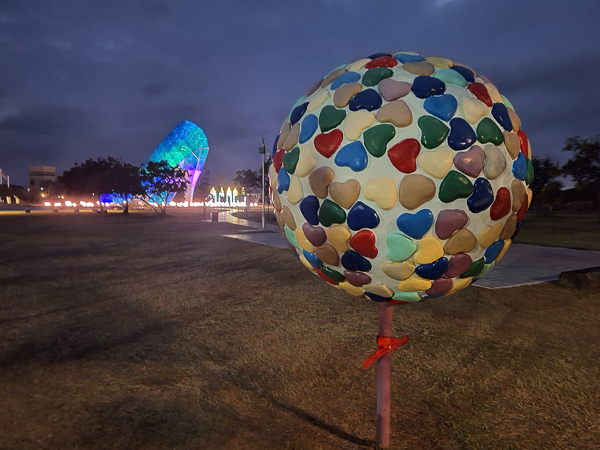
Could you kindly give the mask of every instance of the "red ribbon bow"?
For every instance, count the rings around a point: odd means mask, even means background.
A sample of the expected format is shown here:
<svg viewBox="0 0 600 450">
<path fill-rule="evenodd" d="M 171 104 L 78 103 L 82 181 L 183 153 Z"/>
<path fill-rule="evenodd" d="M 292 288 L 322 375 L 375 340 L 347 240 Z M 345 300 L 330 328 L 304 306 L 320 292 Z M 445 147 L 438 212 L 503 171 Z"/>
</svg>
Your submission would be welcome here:
<svg viewBox="0 0 600 450">
<path fill-rule="evenodd" d="M 363 363 L 363 367 L 365 370 L 374 362 L 378 359 L 396 349 L 409 341 L 409 335 L 400 338 L 384 336 L 377 336 L 377 343 L 378 349 L 367 358 Z"/>
</svg>

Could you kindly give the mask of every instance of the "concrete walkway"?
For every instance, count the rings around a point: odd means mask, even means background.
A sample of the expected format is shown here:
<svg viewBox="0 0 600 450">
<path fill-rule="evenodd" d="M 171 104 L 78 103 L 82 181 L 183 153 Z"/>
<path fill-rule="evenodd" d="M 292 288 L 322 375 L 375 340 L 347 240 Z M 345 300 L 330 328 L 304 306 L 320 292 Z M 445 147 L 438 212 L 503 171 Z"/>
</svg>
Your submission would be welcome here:
<svg viewBox="0 0 600 450">
<path fill-rule="evenodd" d="M 521 244 L 513 244 L 503 259 L 484 277 L 474 283 L 474 285 L 490 289 L 496 289 L 544 282 L 558 279 L 561 272 L 583 269 L 600 266 L 600 252 L 553 247 L 546 247 Z M 245 233 L 227 234 L 226 237 L 267 245 L 290 249 L 277 225 L 267 224 L 265 230 L 261 230 L 261 224 L 237 218 L 226 213 L 218 215 L 221 221 L 226 221 L 250 228 Z"/>
</svg>

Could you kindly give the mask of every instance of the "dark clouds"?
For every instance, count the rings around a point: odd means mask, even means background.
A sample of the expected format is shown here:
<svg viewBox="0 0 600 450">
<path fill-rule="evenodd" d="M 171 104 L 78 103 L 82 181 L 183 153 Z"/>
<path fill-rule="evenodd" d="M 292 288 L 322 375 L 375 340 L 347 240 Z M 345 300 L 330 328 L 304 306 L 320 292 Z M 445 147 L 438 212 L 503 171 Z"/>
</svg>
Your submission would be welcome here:
<svg viewBox="0 0 600 450">
<path fill-rule="evenodd" d="M 55 164 L 59 172 L 90 157 L 115 156 L 139 165 L 178 122 L 189 119 L 205 130 L 211 147 L 206 166 L 214 179 L 218 173 L 231 177 L 238 170 L 259 167 L 258 149 L 263 133 L 269 146 L 293 103 L 314 81 L 341 63 L 378 51 L 409 50 L 442 55 L 469 65 L 492 79 L 517 108 L 537 154 L 559 156 L 565 137 L 575 134 L 586 136 L 598 134 L 600 91 L 595 80 L 600 64 L 598 51 L 600 7 L 599 1 L 523 1 L 425 0 L 417 2 L 336 0 L 195 2 L 191 0 L 142 2 L 76 0 L 23 2 L 0 0 L 0 60 L 5 64 L 0 73 L 0 166 L 16 182 L 25 183 L 28 164 Z"/>
</svg>

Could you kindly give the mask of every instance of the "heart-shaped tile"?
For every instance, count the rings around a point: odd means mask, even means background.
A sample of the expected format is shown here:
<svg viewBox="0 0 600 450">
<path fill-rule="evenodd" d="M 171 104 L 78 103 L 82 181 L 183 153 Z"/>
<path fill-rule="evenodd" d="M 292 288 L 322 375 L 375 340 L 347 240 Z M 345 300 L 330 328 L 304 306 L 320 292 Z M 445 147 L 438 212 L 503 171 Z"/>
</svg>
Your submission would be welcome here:
<svg viewBox="0 0 600 450">
<path fill-rule="evenodd" d="M 326 105 L 321 111 L 319 117 L 319 124 L 320 128 L 323 133 L 331 130 L 335 128 L 343 121 L 346 116 L 346 111 L 342 109 L 338 109 L 331 105 Z"/>
<path fill-rule="evenodd" d="M 378 250 L 375 244 L 376 240 L 375 234 L 369 230 L 361 230 L 352 236 L 349 243 L 351 247 L 363 256 L 373 259 L 377 256 Z"/>
<path fill-rule="evenodd" d="M 344 275 L 349 283 L 354 286 L 360 287 L 366 284 L 371 283 L 371 277 L 364 273 L 357 271 L 349 270 L 345 270 Z"/>
<path fill-rule="evenodd" d="M 392 146 L 388 151 L 388 156 L 393 166 L 400 171 L 404 173 L 411 173 L 415 171 L 417 167 L 416 161 L 421 149 L 420 143 L 416 139 L 410 138 L 409 139 L 405 139 Z"/>
<path fill-rule="evenodd" d="M 448 146 L 454 150 L 463 150 L 469 148 L 477 139 L 477 135 L 469 123 L 465 120 L 459 117 L 455 117 L 450 122 L 450 132 L 448 136 Z"/>
<path fill-rule="evenodd" d="M 431 288 L 432 284 L 432 280 L 424 279 L 414 273 L 412 276 L 405 280 L 399 282 L 398 287 L 399 290 L 405 292 L 410 292 L 425 291 Z"/>
<path fill-rule="evenodd" d="M 497 240 L 501 232 L 502 228 L 502 224 L 497 222 L 494 226 L 486 225 L 478 232 L 477 237 L 478 242 L 481 248 L 485 249 L 490 246 L 493 242 Z"/>
<path fill-rule="evenodd" d="M 446 277 L 450 278 L 454 278 L 460 276 L 470 268 L 473 262 L 471 257 L 464 253 L 460 253 L 453 255 L 450 259 L 449 266 L 446 272 Z"/>
<path fill-rule="evenodd" d="M 372 283 L 367 285 L 363 285 L 362 287 L 365 291 L 365 295 L 372 299 L 370 300 L 380 301 L 380 299 L 388 299 L 392 297 L 394 293 L 390 288 L 383 284 L 379 283 Z M 374 295 L 380 298 L 373 298 L 373 294 Z"/>
<path fill-rule="evenodd" d="M 314 253 L 308 252 L 305 250 L 303 250 L 303 255 L 304 257 L 314 269 L 318 269 L 322 266 L 322 262 Z"/>
<path fill-rule="evenodd" d="M 515 178 L 522 181 L 525 181 L 527 176 L 527 159 L 523 153 L 519 153 L 518 157 L 513 163 L 512 171 Z"/>
<path fill-rule="evenodd" d="M 473 184 L 466 176 L 459 172 L 452 169 L 441 182 L 438 195 L 439 199 L 444 203 L 449 203 L 457 199 L 469 197 L 473 191 Z"/>
<path fill-rule="evenodd" d="M 446 89 L 445 83 L 441 80 L 433 77 L 427 76 L 417 76 L 413 81 L 411 90 L 416 97 L 421 99 L 425 99 L 431 96 L 440 95 L 444 93 Z"/>
<path fill-rule="evenodd" d="M 307 251 L 310 252 L 314 252 L 315 248 L 313 244 L 309 241 L 304 233 L 304 227 L 297 227 L 294 233 L 297 242 L 302 249 Z"/>
<path fill-rule="evenodd" d="M 376 67 L 378 68 L 373 68 L 366 71 L 363 76 L 362 81 L 362 85 L 370 87 L 375 86 L 382 80 L 393 76 L 393 71 L 386 67 Z"/>
<path fill-rule="evenodd" d="M 519 130 L 517 133 L 518 138 L 519 136 L 521 150 L 526 157 L 529 158 L 529 140 L 528 140 L 526 132 L 523 130 Z"/>
<path fill-rule="evenodd" d="M 290 150 L 298 144 L 298 141 L 300 129 L 300 123 L 295 123 L 297 124 L 293 125 L 283 143 L 283 148 L 286 152 Z"/>
<path fill-rule="evenodd" d="M 312 245 L 317 247 L 322 245 L 326 242 L 327 238 L 325 229 L 317 226 L 313 226 L 307 222 L 302 225 L 302 230 L 306 238 Z"/>
<path fill-rule="evenodd" d="M 395 180 L 390 177 L 381 177 L 370 181 L 363 185 L 362 193 L 364 198 L 368 200 L 373 201 L 382 209 L 387 210 L 392 209 L 397 203 L 397 186 Z"/>
<path fill-rule="evenodd" d="M 449 209 L 447 210 L 443 210 L 439 212 L 436 220 L 435 229 L 436 236 L 440 239 L 444 240 L 449 238 L 459 229 L 463 228 L 468 222 L 468 217 L 466 212 L 460 209 Z"/>
<path fill-rule="evenodd" d="M 477 178 L 473 185 L 473 192 L 467 200 L 467 205 L 470 211 L 474 213 L 479 213 L 490 207 L 494 200 L 493 190 L 489 181 L 485 178 Z"/>
<path fill-rule="evenodd" d="M 446 293 L 451 289 L 453 285 L 453 280 L 446 278 L 439 278 L 434 280 L 431 288 L 424 293 L 429 296 L 433 296 L 442 294 Z"/>
<path fill-rule="evenodd" d="M 282 194 L 284 190 L 285 191 L 289 189 L 290 181 L 290 177 L 286 170 L 283 168 L 279 171 L 277 181 L 277 190 L 279 194 Z"/>
<path fill-rule="evenodd" d="M 470 97 L 462 98 L 459 106 L 459 110 L 461 114 L 470 124 L 474 125 L 478 123 L 481 118 L 485 117 L 488 111 L 488 109 L 485 104 L 478 100 Z"/>
<path fill-rule="evenodd" d="M 339 255 L 337 251 L 331 244 L 325 243 L 324 245 L 315 249 L 314 252 L 317 256 L 320 259 L 327 264 L 334 266 L 339 266 Z"/>
<path fill-rule="evenodd" d="M 373 157 L 380 157 L 385 154 L 388 142 L 396 135 L 395 126 L 388 124 L 382 124 L 371 127 L 363 133 L 363 140 L 366 148 Z"/>
<path fill-rule="evenodd" d="M 351 112 L 344 122 L 344 126 L 343 128 L 346 139 L 353 141 L 358 139 L 363 131 L 369 128 L 375 122 L 375 116 L 371 112 L 364 110 Z"/>
<path fill-rule="evenodd" d="M 486 106 L 491 107 L 493 106 L 493 102 L 490 96 L 486 87 L 482 84 L 477 82 L 473 82 L 467 86 L 468 90 L 478 99 L 486 105 Z"/>
<path fill-rule="evenodd" d="M 335 90 L 333 101 L 335 106 L 339 108 L 343 108 L 347 106 L 351 98 L 363 89 L 362 85 L 359 83 L 349 83 L 343 85 L 339 88 Z"/>
<path fill-rule="evenodd" d="M 345 280 L 345 276 L 341 273 L 333 269 L 326 266 L 321 266 L 320 271 L 326 276 L 330 279 L 334 281 L 339 283 L 344 281 Z"/>
<path fill-rule="evenodd" d="M 368 155 L 361 141 L 354 141 L 341 148 L 337 153 L 334 160 L 335 164 L 341 167 L 348 167 L 355 172 L 363 171 L 368 166 Z"/>
<path fill-rule="evenodd" d="M 363 228 L 376 228 L 380 222 L 379 216 L 376 211 L 363 203 L 363 202 L 358 201 L 351 209 L 348 214 L 347 224 L 350 229 L 354 231 L 357 231 Z"/>
<path fill-rule="evenodd" d="M 364 109 L 368 111 L 373 111 L 381 107 L 382 103 L 382 99 L 378 92 L 373 89 L 367 89 L 358 93 L 350 99 L 348 107 L 352 111 L 356 111 Z"/>
<path fill-rule="evenodd" d="M 417 248 L 417 244 L 411 240 L 408 236 L 400 233 L 389 233 L 386 238 L 387 245 L 388 247 L 386 255 L 389 260 L 397 262 L 401 262 L 406 260 L 413 255 Z"/>
<path fill-rule="evenodd" d="M 417 250 L 413 255 L 413 259 L 415 263 L 423 265 L 429 264 L 444 256 L 444 248 L 440 240 L 433 236 L 426 236 L 418 241 L 418 246 Z"/>
<path fill-rule="evenodd" d="M 449 129 L 442 121 L 432 116 L 424 115 L 419 118 L 417 122 L 418 126 L 421 131 L 421 142 L 426 149 L 433 149 L 442 144 L 448 135 Z"/>
<path fill-rule="evenodd" d="M 296 204 L 302 200 L 304 196 L 303 193 L 302 183 L 297 175 L 292 175 L 290 179 L 290 184 L 287 193 L 287 200 L 292 204 Z"/>
<path fill-rule="evenodd" d="M 484 254 L 486 264 L 490 264 L 490 263 L 494 262 L 501 252 L 504 247 L 504 240 L 498 240 L 491 245 L 487 248 Z"/>
<path fill-rule="evenodd" d="M 331 278 L 323 272 L 322 268 L 327 268 L 327 266 L 321 266 L 321 268 L 316 270 L 317 275 L 323 279 L 327 282 L 333 285 L 339 285 L 339 281 L 337 281 Z M 344 279 L 345 279 L 343 276 L 341 277 Z"/>
<path fill-rule="evenodd" d="M 385 101 L 390 102 L 396 100 L 405 96 L 410 93 L 411 87 L 410 83 L 403 81 L 397 81 L 390 78 L 381 81 L 378 85 L 378 90 L 380 94 L 381 94 Z"/>
<path fill-rule="evenodd" d="M 424 109 L 432 115 L 447 122 L 453 117 L 459 104 L 454 96 L 449 94 L 444 94 L 440 96 L 426 98 L 423 104 Z"/>
<path fill-rule="evenodd" d="M 390 102 L 380 108 L 375 117 L 380 123 L 390 123 L 399 128 L 407 127 L 414 121 L 410 107 L 402 100 L 395 100 L 397 101 Z"/>
<path fill-rule="evenodd" d="M 492 114 L 494 118 L 504 129 L 511 132 L 513 127 L 507 107 L 502 103 L 494 103 L 492 110 Z"/>
<path fill-rule="evenodd" d="M 273 165 L 275 169 L 276 173 L 277 171 L 278 173 L 282 166 L 282 162 L 283 154 L 286 152 L 282 149 L 279 149 L 273 156 Z"/>
<path fill-rule="evenodd" d="M 434 280 L 441 277 L 446 271 L 448 269 L 449 263 L 448 259 L 444 257 L 440 257 L 440 258 L 430 263 L 417 266 L 415 270 L 416 274 L 423 278 L 428 279 Z"/>
<path fill-rule="evenodd" d="M 301 177 L 305 177 L 310 174 L 313 169 L 317 163 L 316 154 L 310 145 L 304 145 L 300 147 L 299 158 L 295 170 L 295 174 Z"/>
<path fill-rule="evenodd" d="M 328 191 L 328 187 L 332 182 L 334 178 L 334 172 L 330 167 L 324 166 L 315 170 L 310 174 L 308 178 L 311 189 L 316 196 L 322 199 L 327 198 Z"/>
<path fill-rule="evenodd" d="M 454 255 L 458 253 L 468 253 L 475 249 L 477 242 L 475 235 L 469 230 L 465 228 L 459 230 L 450 237 L 446 242 L 444 246 L 444 250 L 446 254 L 450 255 Z"/>
<path fill-rule="evenodd" d="M 444 178 L 452 166 L 454 156 L 454 152 L 447 146 L 441 146 L 431 151 L 424 151 L 420 153 L 417 159 L 418 166 L 425 172 L 431 176 L 440 179 Z"/>
<path fill-rule="evenodd" d="M 337 250 L 341 252 L 346 252 L 350 248 L 348 243 L 351 236 L 351 232 L 346 225 L 336 224 L 326 229 L 326 234 L 329 241 L 334 247 Z"/>
<path fill-rule="evenodd" d="M 503 143 L 504 139 L 504 135 L 500 129 L 494 121 L 488 117 L 486 117 L 477 125 L 477 140 L 481 143 L 486 143 L 490 142 L 495 145 L 499 145 Z"/>
<path fill-rule="evenodd" d="M 352 250 L 347 250 L 343 255 L 341 259 L 342 266 L 346 269 L 350 271 L 354 271 L 367 272 L 371 270 L 372 266 L 370 262 L 365 258 L 356 252 Z"/>
<path fill-rule="evenodd" d="M 352 72 L 347 72 L 343 73 L 336 78 L 332 83 L 330 87 L 331 90 L 335 90 L 341 86 L 348 83 L 352 83 L 358 81 L 361 77 L 359 73 L 350 71 Z"/>
<path fill-rule="evenodd" d="M 318 125 L 318 118 L 313 114 L 309 114 L 303 119 L 299 136 L 299 143 L 301 144 L 307 142 L 313 135 L 317 129 Z"/>
<path fill-rule="evenodd" d="M 297 225 L 293 215 L 290 208 L 287 205 L 283 207 L 282 212 L 282 218 L 284 222 L 292 231 L 296 229 Z"/>
<path fill-rule="evenodd" d="M 343 138 L 343 134 L 341 130 L 335 129 L 328 133 L 323 133 L 316 136 L 314 140 L 314 145 L 316 150 L 322 155 L 327 158 L 330 158 L 340 146 Z"/>
<path fill-rule="evenodd" d="M 413 214 L 409 213 L 405 213 L 399 216 L 396 222 L 399 230 L 414 239 L 420 239 L 429 231 L 433 223 L 433 213 L 428 209 L 423 209 Z"/>
<path fill-rule="evenodd" d="M 288 173 L 289 174 L 294 174 L 296 169 L 297 164 L 299 159 L 300 151 L 299 147 L 294 147 L 291 151 L 287 152 L 282 156 L 282 160 L 283 166 Z"/>
<path fill-rule="evenodd" d="M 309 195 L 303 199 L 300 203 L 300 210 L 306 221 L 310 224 L 315 226 L 319 224 L 318 212 L 320 203 L 318 198 L 313 195 Z"/>
<path fill-rule="evenodd" d="M 382 263 L 381 268 L 384 273 L 391 278 L 399 281 L 404 280 L 408 278 L 414 273 L 416 266 L 412 261 L 406 261 L 402 262 L 386 262 Z"/>
<path fill-rule="evenodd" d="M 483 170 L 484 174 L 489 180 L 493 180 L 499 177 L 504 171 L 506 167 L 506 160 L 502 152 L 495 146 L 490 144 L 485 146 L 484 150 L 485 156 L 485 161 Z"/>
<path fill-rule="evenodd" d="M 496 198 L 491 206 L 490 211 L 490 218 L 493 220 L 498 220 L 506 216 L 511 210 L 511 203 L 510 192 L 506 187 L 502 187 L 498 189 L 496 194 Z"/>
<path fill-rule="evenodd" d="M 345 182 L 332 182 L 329 186 L 329 194 L 334 201 L 345 209 L 350 209 L 358 198 L 360 191 L 360 183 L 354 179 L 350 179 Z"/>
<path fill-rule="evenodd" d="M 410 174 L 403 177 L 399 187 L 399 201 L 402 206 L 409 210 L 413 210 L 419 207 L 423 204 L 431 200 L 435 196 L 436 186 L 434 182 L 429 177 L 419 174 Z"/>
<path fill-rule="evenodd" d="M 474 178 L 480 174 L 485 162 L 485 152 L 480 146 L 474 145 L 469 150 L 456 153 L 454 160 L 455 167 L 463 173 Z"/>
<path fill-rule="evenodd" d="M 329 199 L 325 199 L 321 205 L 318 213 L 319 221 L 323 226 L 328 227 L 335 223 L 340 224 L 344 223 L 346 219 L 346 212 L 338 205 Z"/>
</svg>

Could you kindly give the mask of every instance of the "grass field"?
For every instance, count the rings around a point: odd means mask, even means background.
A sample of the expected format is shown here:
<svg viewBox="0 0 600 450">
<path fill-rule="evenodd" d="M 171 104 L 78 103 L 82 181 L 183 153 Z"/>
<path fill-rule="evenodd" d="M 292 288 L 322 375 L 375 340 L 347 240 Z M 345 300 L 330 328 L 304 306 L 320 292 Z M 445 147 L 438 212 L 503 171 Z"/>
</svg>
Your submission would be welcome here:
<svg viewBox="0 0 600 450">
<path fill-rule="evenodd" d="M 361 362 L 374 350 L 377 329 L 376 304 L 338 292 L 303 268 L 290 251 L 221 237 L 241 229 L 233 224 L 201 222 L 197 212 L 178 212 L 163 218 L 148 214 L 0 216 L 0 449 L 358 449 L 371 447 L 375 429 L 376 369 L 362 370 Z M 391 449 L 600 449 L 600 294 L 569 289 L 552 283 L 491 291 L 472 286 L 449 297 L 395 308 L 395 334 L 410 334 L 411 342 L 393 353 Z"/>
</svg>

